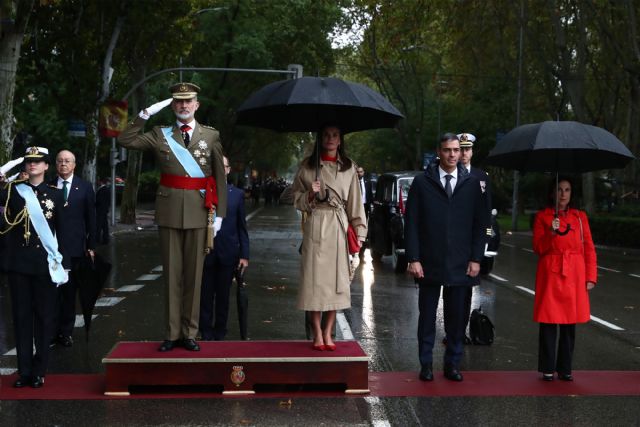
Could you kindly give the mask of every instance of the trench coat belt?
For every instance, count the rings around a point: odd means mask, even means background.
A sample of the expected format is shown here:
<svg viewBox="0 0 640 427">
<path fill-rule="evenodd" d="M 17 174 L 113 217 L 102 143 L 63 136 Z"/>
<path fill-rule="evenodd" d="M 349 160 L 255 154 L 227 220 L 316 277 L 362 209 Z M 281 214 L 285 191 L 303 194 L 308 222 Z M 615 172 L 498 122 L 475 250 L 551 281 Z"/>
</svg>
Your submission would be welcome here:
<svg viewBox="0 0 640 427">
<path fill-rule="evenodd" d="M 218 200 L 215 179 L 211 176 L 199 178 L 193 178 L 193 177 L 165 174 L 161 174 L 160 181 L 160 185 L 171 188 L 190 190 L 205 190 L 205 207 L 209 209 L 218 204 Z"/>
<path fill-rule="evenodd" d="M 568 277 L 568 272 L 572 269 L 571 260 L 572 255 L 582 255 L 583 253 L 579 251 L 556 251 L 546 254 L 552 256 L 562 256 L 562 261 L 560 266 L 561 270 L 560 272 L 563 277 Z"/>
<path fill-rule="evenodd" d="M 314 209 L 329 210 L 333 210 L 337 217 L 339 223 L 345 233 L 347 232 L 348 224 L 348 220 L 344 208 L 333 199 L 328 202 L 318 203 Z"/>
</svg>

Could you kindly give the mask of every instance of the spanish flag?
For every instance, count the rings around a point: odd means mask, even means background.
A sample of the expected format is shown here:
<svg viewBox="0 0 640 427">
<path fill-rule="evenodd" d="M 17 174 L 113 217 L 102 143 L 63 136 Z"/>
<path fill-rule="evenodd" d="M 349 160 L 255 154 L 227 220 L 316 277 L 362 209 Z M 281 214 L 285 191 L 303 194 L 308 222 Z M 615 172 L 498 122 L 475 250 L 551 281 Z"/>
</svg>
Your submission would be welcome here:
<svg viewBox="0 0 640 427">
<path fill-rule="evenodd" d="M 123 131 L 127 124 L 128 114 L 128 105 L 127 101 L 108 100 L 100 109 L 99 122 L 99 132 L 102 137 L 116 137 Z"/>
</svg>

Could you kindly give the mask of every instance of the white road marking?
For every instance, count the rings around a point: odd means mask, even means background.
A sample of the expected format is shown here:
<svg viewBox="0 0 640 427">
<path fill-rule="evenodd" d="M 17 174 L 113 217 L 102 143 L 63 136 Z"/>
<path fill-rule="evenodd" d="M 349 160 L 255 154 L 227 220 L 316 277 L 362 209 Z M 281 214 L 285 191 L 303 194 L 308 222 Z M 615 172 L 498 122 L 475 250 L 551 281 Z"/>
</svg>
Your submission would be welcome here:
<svg viewBox="0 0 640 427">
<path fill-rule="evenodd" d="M 513 244 L 505 243 L 501 243 L 501 246 L 510 247 L 510 248 L 514 248 L 517 247 Z"/>
<path fill-rule="evenodd" d="M 640 275 L 638 274 L 634 274 L 630 273 L 629 275 L 636 278 L 640 278 Z"/>
<path fill-rule="evenodd" d="M 599 318 L 595 316 L 591 315 L 590 318 L 593 321 L 600 324 L 613 330 L 620 331 L 624 331 L 624 328 L 620 327 L 616 325 Z M 517 288 L 532 295 L 535 295 L 535 291 L 532 290 L 528 288 L 521 286 L 514 286 Z"/>
<path fill-rule="evenodd" d="M 0 368 L 0 375 L 11 375 L 16 372 L 17 372 L 17 369 L 15 368 Z"/>
<path fill-rule="evenodd" d="M 74 325 L 75 328 L 83 328 L 85 325 L 84 319 L 83 315 L 76 315 Z M 92 321 L 99 316 L 96 314 L 92 314 L 92 318 L 91 316 Z"/>
<path fill-rule="evenodd" d="M 163 267 L 164 266 L 161 265 L 157 266 L 150 271 L 155 272 L 157 272 L 155 273 L 161 272 L 163 271 Z"/>
<path fill-rule="evenodd" d="M 127 286 L 122 286 L 116 289 L 115 291 L 118 292 L 134 292 L 144 287 L 144 285 L 125 285 Z"/>
<path fill-rule="evenodd" d="M 159 274 L 145 274 L 136 279 L 138 281 L 152 281 L 162 276 Z"/>
<path fill-rule="evenodd" d="M 17 355 L 17 351 L 16 348 L 12 348 L 12 349 L 5 353 L 4 356 L 15 356 Z M 32 349 L 33 353 L 35 354 L 36 349 L 35 348 L 35 343 Z"/>
<path fill-rule="evenodd" d="M 497 280 L 504 282 L 508 282 L 508 279 L 506 279 L 500 276 L 496 275 L 492 273 L 490 273 L 489 276 Z"/>
<path fill-rule="evenodd" d="M 124 297 L 103 297 L 98 299 L 96 303 L 96 307 L 108 307 L 116 305 L 124 299 Z"/>
<path fill-rule="evenodd" d="M 337 325 L 339 329 L 344 340 L 354 340 L 354 336 L 343 312 L 337 312 L 336 319 Z"/>
<path fill-rule="evenodd" d="M 618 270 L 613 269 L 600 266 L 597 266 L 597 268 L 602 270 L 611 272 L 620 273 L 620 271 Z"/>
<path fill-rule="evenodd" d="M 526 252 L 533 253 L 535 252 L 531 249 L 527 248 L 522 248 L 520 249 Z"/>
<path fill-rule="evenodd" d="M 264 208 L 262 207 L 260 207 L 258 208 L 250 213 L 250 214 L 246 216 L 246 221 L 248 221 L 259 212 Z"/>
</svg>

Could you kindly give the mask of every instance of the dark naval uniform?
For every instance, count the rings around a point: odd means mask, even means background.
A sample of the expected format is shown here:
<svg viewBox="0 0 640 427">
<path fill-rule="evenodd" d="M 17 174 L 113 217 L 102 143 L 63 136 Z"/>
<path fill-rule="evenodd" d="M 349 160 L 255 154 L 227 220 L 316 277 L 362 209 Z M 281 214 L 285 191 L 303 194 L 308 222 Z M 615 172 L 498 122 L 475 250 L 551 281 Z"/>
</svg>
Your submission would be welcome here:
<svg viewBox="0 0 640 427">
<path fill-rule="evenodd" d="M 198 329 L 200 301 L 200 287 L 202 276 L 208 214 L 201 191 L 195 189 L 175 188 L 181 185 L 167 184 L 189 176 L 173 153 L 162 132 L 162 127 L 154 127 L 151 131 L 141 134 L 146 120 L 138 118 L 119 135 L 118 143 L 125 148 L 153 151 L 162 175 L 160 185 L 156 194 L 156 222 L 159 228 L 163 265 L 163 273 L 165 281 L 168 285 L 168 316 L 169 322 L 165 339 L 173 341 L 184 339 L 195 339 Z M 225 217 L 227 192 L 222 150 L 218 130 L 196 123 L 187 148 L 200 167 L 206 177 L 214 176 L 216 183 L 217 203 L 216 216 Z M 183 144 L 182 133 L 175 124 L 172 128 L 172 136 L 178 143 Z"/>
<path fill-rule="evenodd" d="M 18 363 L 18 374 L 27 381 L 37 377 L 44 377 L 47 369 L 49 353 L 49 344 L 54 334 L 57 289 L 50 276 L 48 262 L 48 255 L 31 221 L 24 221 L 25 199 L 20 196 L 15 188 L 17 184 L 24 183 L 34 191 L 50 228 L 54 234 L 60 229 L 64 203 L 62 191 L 43 183 L 33 187 L 28 181 L 12 182 L 0 192 L 0 203 L 6 207 L 6 216 L 9 222 L 3 227 L 10 227 L 7 236 L 6 266 L 11 293 L 12 310 Z M 63 255 L 63 265 L 66 270 L 70 267 L 62 247 L 57 248 Z M 32 350 L 35 341 L 35 355 Z"/>
</svg>

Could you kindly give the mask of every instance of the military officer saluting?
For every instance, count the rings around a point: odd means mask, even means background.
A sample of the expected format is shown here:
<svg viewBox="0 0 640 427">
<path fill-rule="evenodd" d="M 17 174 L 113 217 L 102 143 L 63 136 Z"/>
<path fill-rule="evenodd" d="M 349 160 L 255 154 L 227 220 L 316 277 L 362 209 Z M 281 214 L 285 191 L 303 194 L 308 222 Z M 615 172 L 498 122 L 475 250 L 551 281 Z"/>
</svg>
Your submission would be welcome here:
<svg viewBox="0 0 640 427">
<path fill-rule="evenodd" d="M 191 83 L 179 83 L 170 87 L 172 98 L 159 102 L 141 111 L 138 117 L 119 136 L 118 143 L 125 148 L 154 151 L 161 174 L 160 184 L 156 196 L 156 222 L 159 229 L 164 279 L 168 287 L 167 294 L 168 324 L 164 341 L 158 351 L 171 351 L 177 344 L 192 352 L 200 349 L 195 339 L 198 329 L 200 301 L 200 287 L 206 246 L 212 246 L 212 233 L 207 232 L 208 225 L 218 231 L 226 211 L 226 183 L 221 143 L 218 130 L 199 124 L 193 117 L 199 106 L 197 94 L 201 88 Z M 171 105 L 176 117 L 176 124 L 166 127 L 157 126 L 145 133 L 141 133 L 147 120 L 167 105 Z"/>
<path fill-rule="evenodd" d="M 5 229 L 0 231 L 7 234 L 7 270 L 10 289 L 18 365 L 18 378 L 13 385 L 19 388 L 29 385 L 34 388 L 43 387 L 49 356 L 49 345 L 55 329 L 56 286 L 63 284 L 68 280 L 67 259 L 63 263 L 62 248 L 59 248 L 55 235 L 60 228 L 64 201 L 62 191 L 45 183 L 45 173 L 49 166 L 48 150 L 41 147 L 29 147 L 23 157 L 28 179 L 13 181 L 0 189 L 0 202 L 4 208 Z M 35 342 L 35 355 L 32 351 Z"/>
</svg>

